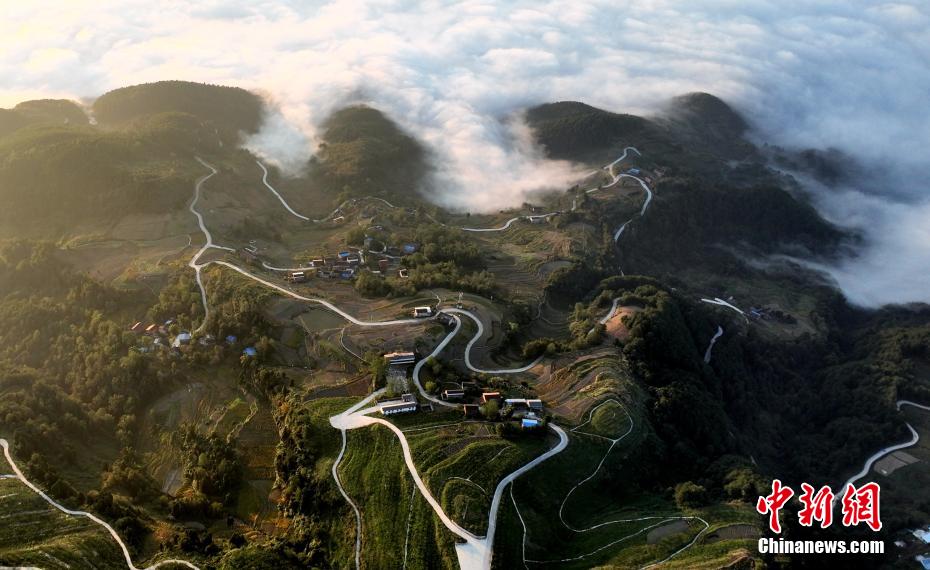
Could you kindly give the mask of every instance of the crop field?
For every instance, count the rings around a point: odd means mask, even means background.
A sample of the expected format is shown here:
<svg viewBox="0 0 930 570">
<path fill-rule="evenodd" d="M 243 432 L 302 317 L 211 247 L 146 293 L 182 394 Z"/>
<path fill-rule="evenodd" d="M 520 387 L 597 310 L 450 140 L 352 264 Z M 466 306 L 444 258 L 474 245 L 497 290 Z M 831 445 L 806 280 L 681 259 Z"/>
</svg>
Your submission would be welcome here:
<svg viewBox="0 0 930 570">
<path fill-rule="evenodd" d="M 349 431 L 347 451 L 339 470 L 341 479 L 350 497 L 355 501 L 362 513 L 362 566 L 368 568 L 422 568 L 451 567 L 456 564 L 453 535 L 445 528 L 416 489 L 403 460 L 400 444 L 395 435 L 385 427 L 376 425 L 372 427 Z"/>
<path fill-rule="evenodd" d="M 602 395 L 600 403 L 590 403 L 570 437 L 568 448 L 516 481 L 502 502 L 494 567 L 499 568 L 522 567 L 587 568 L 603 564 L 624 568 L 636 568 L 665 558 L 700 537 L 683 558 L 698 566 L 730 556 L 734 549 L 749 544 L 748 533 L 713 532 L 723 527 L 740 524 L 754 528 L 758 521 L 749 507 L 743 504 L 720 504 L 696 511 L 682 512 L 666 497 L 645 492 L 622 482 L 627 476 L 634 481 L 637 467 L 626 459 L 647 440 L 653 428 L 644 420 L 643 395 L 627 380 L 618 385 L 610 399 Z M 595 358 L 575 363 L 576 372 L 583 374 L 601 366 Z M 710 526 L 706 532 L 699 519 L 682 517 L 703 517 Z M 621 438 L 612 449 L 611 439 Z M 596 469 L 603 458 L 603 468 Z"/>
<path fill-rule="evenodd" d="M 544 452 L 555 443 L 544 438 L 526 437 L 509 440 L 499 437 L 494 430 L 495 425 L 476 422 L 464 422 L 456 425 L 407 433 L 413 456 L 421 476 L 450 517 L 465 528 L 480 536 L 485 534 L 491 498 L 499 480 Z"/>
<path fill-rule="evenodd" d="M 615 393 L 631 384 L 631 377 L 624 360 L 618 359 L 616 350 L 611 348 L 581 356 L 573 355 L 565 355 L 555 360 L 540 377 L 534 388 L 542 399 L 546 401 L 552 413 L 573 424 L 581 423 L 586 414 L 598 400 Z"/>
<path fill-rule="evenodd" d="M 103 528 L 86 518 L 67 515 L 55 509 L 17 479 L 0 479 L 0 565 L 11 566 L 39 567 L 51 570 L 60 568 L 89 569 L 104 567 L 123 568 L 125 562 L 117 544 Z M 1 473 L 9 471 L 6 461 L 2 461 Z"/>
</svg>

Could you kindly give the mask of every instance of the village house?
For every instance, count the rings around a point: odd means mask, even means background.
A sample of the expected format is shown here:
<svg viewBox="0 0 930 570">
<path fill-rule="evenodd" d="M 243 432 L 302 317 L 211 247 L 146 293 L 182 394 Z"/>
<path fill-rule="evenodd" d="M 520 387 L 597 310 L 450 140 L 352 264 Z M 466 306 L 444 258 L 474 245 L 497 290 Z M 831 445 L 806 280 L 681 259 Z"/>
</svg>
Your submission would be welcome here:
<svg viewBox="0 0 930 570">
<path fill-rule="evenodd" d="M 464 398 L 465 394 L 464 390 L 458 389 L 447 389 L 442 392 L 442 398 L 445 400 L 460 400 Z"/>
<path fill-rule="evenodd" d="M 463 404 L 464 418 L 467 419 L 472 419 L 480 417 L 480 410 L 478 404 Z"/>
<path fill-rule="evenodd" d="M 484 392 L 481 397 L 481 402 L 486 403 L 492 400 L 497 401 L 499 404 L 502 399 L 500 392 Z"/>
<path fill-rule="evenodd" d="M 404 394 L 400 402 L 387 403 L 380 406 L 380 411 L 384 416 L 415 412 L 419 406 L 415 397 L 411 394 Z"/>
<path fill-rule="evenodd" d="M 387 362 L 389 366 L 408 366 L 414 364 L 416 360 L 416 353 L 408 351 L 406 352 L 393 352 L 385 354 L 384 358 Z"/>
<path fill-rule="evenodd" d="M 413 318 L 425 318 L 433 316 L 433 311 L 432 307 L 426 306 L 422 306 L 413 308 Z"/>
</svg>

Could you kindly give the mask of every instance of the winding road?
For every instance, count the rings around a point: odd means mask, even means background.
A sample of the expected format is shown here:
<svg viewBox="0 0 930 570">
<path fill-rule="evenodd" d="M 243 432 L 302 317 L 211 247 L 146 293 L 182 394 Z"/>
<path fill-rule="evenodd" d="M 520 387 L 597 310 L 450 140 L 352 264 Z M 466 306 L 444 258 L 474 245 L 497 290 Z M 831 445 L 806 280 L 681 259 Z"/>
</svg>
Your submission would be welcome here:
<svg viewBox="0 0 930 570">
<path fill-rule="evenodd" d="M 718 325 L 717 329 L 714 335 L 711 339 L 707 348 L 704 355 L 704 359 L 703 359 L 706 364 L 710 363 L 712 355 L 712 350 L 714 346 L 718 340 L 724 333 L 723 327 Z"/>
<path fill-rule="evenodd" d="M 102 519 L 91 513 L 83 511 L 69 509 L 55 501 L 38 487 L 26 478 L 11 456 L 9 442 L 5 439 L 0 439 L 0 447 L 2 447 L 5 458 L 13 470 L 15 477 L 53 507 L 67 515 L 85 517 L 104 528 L 114 539 L 120 547 L 129 570 L 153 570 L 161 566 L 171 564 L 182 565 L 193 570 L 201 570 L 197 566 L 184 560 L 172 559 L 160 561 L 143 569 L 136 567 L 133 563 L 127 546 L 112 526 Z"/>
<path fill-rule="evenodd" d="M 579 534 L 589 532 L 609 525 L 649 521 L 658 521 L 636 531 L 616 539 L 595 549 L 580 555 L 568 558 L 544 561 L 526 559 L 527 527 L 511 490 L 511 498 L 523 528 L 522 547 L 524 566 L 528 563 L 537 564 L 555 564 L 582 560 L 615 545 L 640 535 L 664 524 L 678 520 L 698 520 L 705 526 L 689 543 L 662 560 L 642 568 L 649 568 L 667 561 L 694 544 L 710 526 L 703 518 L 695 516 L 650 516 L 606 521 L 584 528 L 577 528 L 569 524 L 564 517 L 565 506 L 574 492 L 596 476 L 602 468 L 608 456 L 617 444 L 631 434 L 634 428 L 633 418 L 622 402 L 614 398 L 610 398 L 591 408 L 588 412 L 586 421 L 572 429 L 572 433 L 582 434 L 610 441 L 610 445 L 593 471 L 569 490 L 561 502 L 559 510 L 559 519 L 563 526 L 570 531 Z M 629 428 L 617 438 L 610 438 L 603 435 L 582 431 L 581 428 L 591 422 L 594 414 L 598 409 L 610 403 L 620 406 L 626 414 L 629 421 Z"/>
<path fill-rule="evenodd" d="M 256 160 L 256 162 L 263 172 L 262 182 L 277 198 L 287 211 L 291 213 L 294 216 L 305 221 L 310 221 L 310 218 L 306 217 L 292 209 L 290 205 L 285 200 L 277 191 L 274 187 L 271 186 L 267 179 L 268 175 L 268 171 L 261 161 Z"/>
<path fill-rule="evenodd" d="M 920 438 L 917 432 L 910 423 L 905 423 L 911 434 L 911 439 L 905 442 L 886 447 L 880 450 L 868 458 L 860 471 L 847 480 L 841 489 L 845 490 L 848 486 L 865 477 L 872 468 L 875 462 L 888 455 L 894 452 L 911 447 L 917 444 Z M 900 400 L 896 402 L 896 410 L 900 411 L 903 406 L 911 406 L 926 411 L 930 411 L 930 406 L 920 404 L 907 400 Z M 838 499 L 843 491 L 841 491 L 834 497 L 833 504 L 836 505 Z"/>
<path fill-rule="evenodd" d="M 455 545 L 461 569 L 490 569 L 500 501 L 504 490 L 519 477 L 565 449 L 568 444 L 568 436 L 560 426 L 549 424 L 560 440 L 555 446 L 505 477 L 498 484 L 492 498 L 486 537 L 479 537 L 463 528 L 446 515 L 418 474 L 404 433 L 388 421 L 367 415 L 378 410 L 377 406 L 362 408 L 381 393 L 376 391 L 344 412 L 330 418 L 330 423 L 342 433 L 342 448 L 331 470 L 339 491 L 355 512 L 357 528 L 355 551 L 356 568 L 360 567 L 361 545 L 361 513 L 342 485 L 338 475 L 338 467 L 345 453 L 347 440 L 346 430 L 380 423 L 392 430 L 401 442 L 405 462 L 417 487 L 445 526 L 465 542 Z M 199 263 L 201 257 L 208 249 L 235 250 L 214 243 L 203 217 L 196 207 L 200 199 L 203 184 L 218 173 L 217 169 L 199 157 L 194 158 L 211 171 L 196 181 L 189 211 L 194 215 L 206 241 L 187 264 L 194 270 L 204 310 L 204 319 L 194 332 L 203 331 L 209 316 L 209 305 L 202 277 L 202 269 L 212 263 L 224 266 L 263 285 L 295 299 L 322 305 L 352 323 L 361 326 L 389 326 L 419 323 L 423 319 L 401 319 L 382 321 L 361 321 L 324 299 L 303 296 L 253 274 L 231 263 L 219 260 Z M 477 332 L 469 341 L 465 349 L 465 365 L 472 372 L 491 374 L 511 374 L 525 372 L 538 364 L 542 357 L 521 368 L 487 370 L 476 367 L 471 360 L 471 350 L 484 333 L 484 327 L 478 315 L 462 309 L 445 309 L 454 317 L 456 325 L 430 355 L 438 355 L 460 331 L 462 324 L 459 314 L 470 318 L 477 324 Z M 6 459 L 13 469 L 16 477 L 54 507 L 69 515 L 84 516 L 104 527 L 118 543 L 131 570 L 142 570 L 133 565 L 128 549 L 117 533 L 108 523 L 88 512 L 71 510 L 57 503 L 36 486 L 27 480 L 12 459 L 7 440 L 0 439 Z M 267 181 L 268 171 L 261 162 L 257 162 L 263 172 L 263 183 L 279 200 L 290 213 L 303 220 L 310 220 L 292 209 L 283 198 Z M 419 383 L 419 372 L 426 359 L 417 363 L 414 372 L 414 381 L 421 395 L 430 401 L 445 406 L 457 406 L 428 395 Z M 179 564 L 195 570 L 200 570 L 197 566 L 182 560 L 164 560 L 146 568 L 150 570 L 165 564 Z M 629 146 L 621 157 L 606 167 L 613 177 L 612 185 L 625 175 L 613 176 L 613 167 L 626 157 L 629 150 L 640 152 Z M 509 221 L 503 228 L 493 228 L 489 231 L 502 231 L 517 219 Z M 649 194 L 642 213 L 648 205 L 652 192 L 641 182 Z M 553 213 L 535 217 L 549 217 Z M 463 228 L 469 231 L 479 231 L 475 229 Z M 389 202 L 382 200 L 386 204 L 394 208 Z"/>
<path fill-rule="evenodd" d="M 607 184 L 593 187 L 584 191 L 588 194 L 614 186 L 623 178 L 630 178 L 636 180 L 645 191 L 647 195 L 646 199 L 639 213 L 621 226 L 615 234 L 613 241 L 617 241 L 627 225 L 637 217 L 643 216 L 652 200 L 653 194 L 651 190 L 643 180 L 633 175 L 625 173 L 615 174 L 614 167 L 627 158 L 630 150 L 641 156 L 641 152 L 632 146 L 624 148 L 621 156 L 601 169 L 608 172 L 612 180 Z M 462 227 L 462 231 L 475 232 L 498 232 L 507 230 L 516 222 L 524 219 L 529 220 L 541 218 L 548 218 L 563 213 L 563 211 L 557 211 L 544 214 L 519 216 L 509 219 L 501 226 L 489 228 L 480 228 Z M 577 203 L 574 199 L 570 211 L 575 211 Z M 588 176 L 595 174 L 599 171 L 591 171 Z"/>
</svg>

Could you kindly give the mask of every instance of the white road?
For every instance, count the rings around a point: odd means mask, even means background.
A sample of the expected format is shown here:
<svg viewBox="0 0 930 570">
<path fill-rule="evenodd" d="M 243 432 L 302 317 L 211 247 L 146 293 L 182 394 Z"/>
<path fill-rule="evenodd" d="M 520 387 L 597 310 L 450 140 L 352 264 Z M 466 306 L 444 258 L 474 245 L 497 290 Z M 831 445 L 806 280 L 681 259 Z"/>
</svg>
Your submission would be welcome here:
<svg viewBox="0 0 930 570">
<path fill-rule="evenodd" d="M 618 298 L 613 298 L 611 308 L 605 316 L 599 320 L 599 324 L 605 324 L 615 315 L 620 299 Z"/>
<path fill-rule="evenodd" d="M 905 442 L 886 447 L 878 451 L 867 459 L 862 469 L 845 482 L 834 498 L 833 504 L 835 505 L 838 499 L 849 485 L 865 477 L 873 467 L 874 463 L 893 452 L 911 447 L 919 442 L 919 435 L 910 423 L 906 423 L 911 435 L 911 439 Z M 896 403 L 896 408 L 900 411 L 901 407 L 905 405 L 915 407 L 922 410 L 930 411 L 930 406 L 920 404 L 907 400 L 901 400 Z"/>
<path fill-rule="evenodd" d="M 267 169 L 260 161 L 256 160 L 263 173 L 262 182 L 277 198 L 285 208 L 289 212 L 294 216 L 305 221 L 310 221 L 310 218 L 304 216 L 293 210 L 289 204 L 285 200 L 278 192 L 275 188 L 271 186 L 267 179 L 268 173 Z"/>
<path fill-rule="evenodd" d="M 216 174 L 218 170 L 198 157 L 195 157 L 201 164 L 211 170 L 211 173 L 202 177 L 196 182 L 193 199 L 189 205 L 189 209 L 196 217 L 199 227 L 205 238 L 205 244 L 197 251 L 188 264 L 188 266 L 195 270 L 195 278 L 201 293 L 201 298 L 204 310 L 204 318 L 200 325 L 193 331 L 196 333 L 201 331 L 206 325 L 209 313 L 209 308 L 205 289 L 203 284 L 201 272 L 204 265 L 198 264 L 198 260 L 207 249 L 213 248 L 231 251 L 235 251 L 231 248 L 215 245 L 211 235 L 204 222 L 203 216 L 196 209 L 196 205 L 200 198 L 201 188 L 204 182 Z"/>
<path fill-rule="evenodd" d="M 740 314 L 748 323 L 748 317 L 746 317 L 745 312 L 732 304 L 718 297 L 712 299 L 704 298 L 699 299 L 703 302 L 710 304 L 718 305 L 732 310 Z"/>
<path fill-rule="evenodd" d="M 470 356 L 471 351 L 476 342 L 480 339 L 484 332 L 483 324 L 478 316 L 468 310 L 448 308 L 442 310 L 442 312 L 465 315 L 474 321 L 477 326 L 477 332 L 468 343 L 465 350 L 464 358 L 466 367 L 470 370 L 476 373 L 495 374 L 512 374 L 526 372 L 538 364 L 542 360 L 543 356 L 539 357 L 532 362 L 522 367 L 505 369 L 482 369 L 473 365 Z"/>
<path fill-rule="evenodd" d="M 390 326 L 411 324 L 424 322 L 426 319 L 399 319 L 383 321 L 363 321 L 347 313 L 335 305 L 323 299 L 304 296 L 255 275 L 229 262 L 219 260 L 208 262 L 227 267 L 257 282 L 292 298 L 321 305 L 342 317 L 352 323 L 361 326 Z"/>
<path fill-rule="evenodd" d="M 610 441 L 610 445 L 593 472 L 570 489 L 564 497 L 559 510 L 559 519 L 565 528 L 579 534 L 589 532 L 609 525 L 648 521 L 658 521 L 635 532 L 625 535 L 586 553 L 565 559 L 541 561 L 527 559 L 525 554 L 527 534 L 527 527 L 511 491 L 511 498 L 524 530 L 522 546 L 524 565 L 528 563 L 541 564 L 562 563 L 582 560 L 615 545 L 640 535 L 654 528 L 676 520 L 698 520 L 705 526 L 691 542 L 662 560 L 651 564 L 642 568 L 649 568 L 667 561 L 676 556 L 694 544 L 710 526 L 703 518 L 694 516 L 651 516 L 611 520 L 584 528 L 576 528 L 570 525 L 564 518 L 564 508 L 572 494 L 580 487 L 595 477 L 601 470 L 607 458 L 616 445 L 630 434 L 634 428 L 634 423 L 632 417 L 620 401 L 612 398 L 604 401 L 589 410 L 586 421 L 572 429 L 573 433 L 585 434 Z M 591 422 L 594 412 L 601 407 L 610 403 L 615 403 L 625 410 L 629 421 L 629 426 L 626 432 L 616 438 L 611 438 L 598 434 L 581 431 L 581 428 Z"/>
<path fill-rule="evenodd" d="M 134 565 L 127 546 L 112 526 L 92 513 L 70 509 L 56 502 L 38 487 L 28 480 L 16 464 L 11 455 L 8 441 L 0 438 L 0 445 L 3 449 L 4 456 L 12 469 L 16 478 L 56 509 L 68 515 L 85 517 L 103 527 L 114 539 L 118 544 L 122 552 L 127 565 L 130 570 L 142 570 Z M 164 565 L 173 564 L 183 565 L 194 570 L 201 570 L 196 566 L 184 560 L 170 559 L 161 561 L 147 567 L 143 570 L 152 570 Z"/>
<path fill-rule="evenodd" d="M 705 352 L 704 357 L 704 362 L 708 364 L 710 363 L 712 355 L 712 350 L 714 346 L 717 341 L 724 333 L 724 329 L 718 325 L 717 330 L 710 342 Z"/>
</svg>

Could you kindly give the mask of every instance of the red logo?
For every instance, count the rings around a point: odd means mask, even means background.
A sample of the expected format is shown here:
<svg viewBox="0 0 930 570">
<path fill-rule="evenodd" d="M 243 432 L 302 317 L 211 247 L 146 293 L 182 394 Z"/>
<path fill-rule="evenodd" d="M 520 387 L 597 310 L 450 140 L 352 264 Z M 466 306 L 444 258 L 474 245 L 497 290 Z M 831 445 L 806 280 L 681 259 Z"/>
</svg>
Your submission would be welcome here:
<svg viewBox="0 0 930 570">
<path fill-rule="evenodd" d="M 832 504 L 835 496 L 829 486 L 823 486 L 814 494 L 814 487 L 806 483 L 802 483 L 802 494 L 798 497 L 803 506 L 802 510 L 798 513 L 799 523 L 803 526 L 811 526 L 815 520 L 820 522 L 821 528 L 828 528 L 832 523 Z"/>
<path fill-rule="evenodd" d="M 772 493 L 765 497 L 759 497 L 757 502 L 756 509 L 760 514 L 769 514 L 769 526 L 772 531 L 780 534 L 781 530 L 780 522 L 778 518 L 778 514 L 788 500 L 794 495 L 794 491 L 790 487 L 782 486 L 781 480 L 775 479 L 772 484 Z"/>
<path fill-rule="evenodd" d="M 842 525 L 847 526 L 854 526 L 864 522 L 874 531 L 879 531 L 882 527 L 879 510 L 879 500 L 880 488 L 877 483 L 872 482 L 861 486 L 857 490 L 853 484 L 848 484 L 842 498 L 842 510 L 843 514 Z"/>
<path fill-rule="evenodd" d="M 848 527 L 865 523 L 874 531 L 878 531 L 882 528 L 879 505 L 880 486 L 876 483 L 870 482 L 857 488 L 852 484 L 848 484 L 841 498 L 842 524 Z M 833 521 L 833 505 L 835 496 L 830 487 L 825 485 L 818 489 L 807 483 L 801 483 L 802 494 L 797 497 L 803 507 L 798 513 L 799 525 L 810 527 L 817 521 L 822 529 L 829 527 Z M 756 508 L 757 512 L 768 517 L 769 528 L 775 533 L 782 532 L 778 514 L 795 494 L 794 490 L 775 479 L 772 483 L 772 491 L 770 495 L 758 497 Z"/>
</svg>

